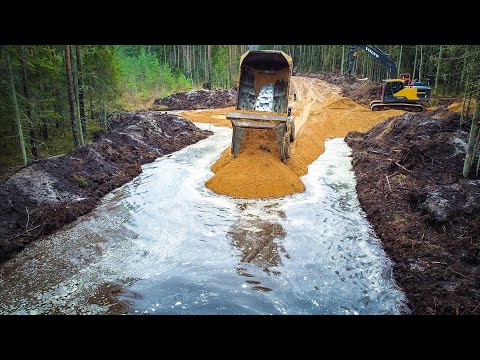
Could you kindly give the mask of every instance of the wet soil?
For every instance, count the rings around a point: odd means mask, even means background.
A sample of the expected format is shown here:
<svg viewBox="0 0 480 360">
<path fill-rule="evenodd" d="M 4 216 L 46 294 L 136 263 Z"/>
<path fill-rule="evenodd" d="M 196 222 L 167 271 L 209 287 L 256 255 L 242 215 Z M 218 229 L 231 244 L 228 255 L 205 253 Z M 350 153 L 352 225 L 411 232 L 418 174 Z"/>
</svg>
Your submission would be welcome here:
<svg viewBox="0 0 480 360">
<path fill-rule="evenodd" d="M 410 306 L 415 314 L 480 314 L 480 180 L 465 179 L 461 176 L 468 133 L 459 129 L 459 114 L 441 107 L 437 110 L 416 114 L 408 113 L 388 119 L 364 134 L 355 132 L 348 134 L 346 141 L 353 150 L 353 163 L 357 181 L 357 190 L 361 204 L 376 232 L 382 240 L 385 250 L 394 263 L 394 274 L 397 282 L 406 292 Z"/>
<path fill-rule="evenodd" d="M 174 152 L 209 136 L 211 132 L 201 130 L 189 121 L 176 115 L 169 115 L 156 112 L 119 112 L 111 115 L 109 131 L 98 136 L 94 143 L 74 150 L 65 155 L 42 160 L 22 169 L 0 184 L 0 262 L 5 261 L 32 241 L 72 221 L 91 210 L 105 194 L 129 181 L 142 172 L 141 165 L 152 161 L 161 156 Z"/>
</svg>

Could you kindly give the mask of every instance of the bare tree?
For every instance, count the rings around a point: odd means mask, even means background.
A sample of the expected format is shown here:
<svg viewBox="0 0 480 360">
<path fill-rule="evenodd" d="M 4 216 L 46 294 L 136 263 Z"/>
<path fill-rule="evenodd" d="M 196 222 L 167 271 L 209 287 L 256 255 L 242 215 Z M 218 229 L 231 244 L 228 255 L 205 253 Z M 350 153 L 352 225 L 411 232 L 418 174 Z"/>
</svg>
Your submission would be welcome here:
<svg viewBox="0 0 480 360">
<path fill-rule="evenodd" d="M 210 89 L 212 88 L 211 79 L 212 66 L 211 55 L 211 45 L 208 45 L 208 89 Z"/>
<path fill-rule="evenodd" d="M 464 162 L 463 173 L 463 177 L 467 178 L 469 176 L 470 170 L 475 154 L 475 142 L 477 137 L 478 127 L 478 121 L 480 113 L 480 102 L 478 98 L 478 91 L 477 94 L 477 98 L 475 110 L 472 120 L 467 149 L 466 156 Z"/>
<path fill-rule="evenodd" d="M 435 85 L 433 94 L 436 95 L 437 95 L 438 89 L 438 82 L 440 71 L 440 67 L 442 55 L 443 47 L 441 44 L 440 47 L 437 63 L 437 67 L 435 79 Z"/>
<path fill-rule="evenodd" d="M 17 130 L 17 134 L 19 141 L 23 164 L 26 165 L 27 163 L 27 158 L 25 149 L 25 145 L 19 110 L 13 74 L 11 66 L 10 56 L 7 49 L 6 53 L 7 69 L 9 74 L 9 78 L 12 101 L 15 113 L 15 121 Z"/>
<path fill-rule="evenodd" d="M 75 106 L 74 94 L 73 79 L 71 64 L 70 47 L 69 45 L 64 45 L 65 59 L 66 69 L 67 83 L 67 87 L 69 100 L 71 123 L 72 131 L 74 146 L 79 148 L 80 143 L 78 131 L 78 127 Z"/>
<path fill-rule="evenodd" d="M 27 76 L 25 58 L 25 54 L 24 47 L 20 45 L 20 59 L 22 71 L 23 89 L 26 107 L 26 113 L 28 124 L 31 147 L 32 158 L 35 160 L 38 159 L 38 152 L 37 148 L 35 131 L 32 119 L 32 113 L 30 101 L 31 101 L 27 81 Z"/>
<path fill-rule="evenodd" d="M 82 131 L 82 135 L 86 133 L 87 129 L 86 128 L 85 103 L 84 100 L 83 79 L 82 66 L 81 53 L 81 49 L 80 45 L 76 45 L 76 54 L 78 85 L 78 100 L 79 106 L 80 116 Z M 150 44 L 149 46 L 149 53 L 150 51 Z"/>
</svg>

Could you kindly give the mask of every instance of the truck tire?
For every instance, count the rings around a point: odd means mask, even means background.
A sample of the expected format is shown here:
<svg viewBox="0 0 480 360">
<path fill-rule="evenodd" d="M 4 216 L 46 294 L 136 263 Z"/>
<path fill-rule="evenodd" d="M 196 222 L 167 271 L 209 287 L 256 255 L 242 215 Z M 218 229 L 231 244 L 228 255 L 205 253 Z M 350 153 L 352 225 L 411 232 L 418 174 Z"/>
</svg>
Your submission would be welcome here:
<svg viewBox="0 0 480 360">
<path fill-rule="evenodd" d="M 286 133 L 285 134 L 283 144 L 283 153 L 282 160 L 285 164 L 290 157 L 290 134 Z"/>
<path fill-rule="evenodd" d="M 296 137 L 295 132 L 295 124 L 294 120 L 291 121 L 290 132 L 290 142 L 294 142 Z"/>
</svg>

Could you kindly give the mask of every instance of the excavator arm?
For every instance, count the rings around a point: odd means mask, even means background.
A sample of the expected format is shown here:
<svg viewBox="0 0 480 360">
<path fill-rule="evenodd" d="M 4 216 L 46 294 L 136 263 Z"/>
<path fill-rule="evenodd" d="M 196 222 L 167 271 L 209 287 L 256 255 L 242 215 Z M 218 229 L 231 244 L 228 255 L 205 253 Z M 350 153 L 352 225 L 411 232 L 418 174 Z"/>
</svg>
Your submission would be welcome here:
<svg viewBox="0 0 480 360">
<path fill-rule="evenodd" d="M 381 63 L 388 73 L 389 79 L 398 78 L 398 70 L 395 64 L 386 53 L 374 46 L 370 45 L 350 45 L 348 52 L 348 61 L 347 74 L 351 75 L 357 60 L 358 52 L 360 49 L 365 51 L 378 62 Z"/>
</svg>

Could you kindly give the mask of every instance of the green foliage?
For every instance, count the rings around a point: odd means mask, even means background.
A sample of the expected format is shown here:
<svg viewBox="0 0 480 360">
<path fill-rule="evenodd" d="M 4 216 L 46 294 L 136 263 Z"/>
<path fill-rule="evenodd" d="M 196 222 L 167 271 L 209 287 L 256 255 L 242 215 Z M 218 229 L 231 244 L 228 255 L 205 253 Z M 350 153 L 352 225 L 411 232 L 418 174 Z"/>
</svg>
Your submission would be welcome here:
<svg viewBox="0 0 480 360">
<path fill-rule="evenodd" d="M 126 98 L 131 100 L 137 98 L 141 100 L 148 100 L 157 97 L 163 97 L 173 92 L 190 90 L 192 88 L 192 84 L 178 67 L 174 73 L 169 64 L 160 64 L 158 57 L 154 54 L 142 52 L 138 55 L 132 57 L 124 54 L 133 52 L 121 50 L 119 58 L 120 76 L 121 90 Z"/>
</svg>

